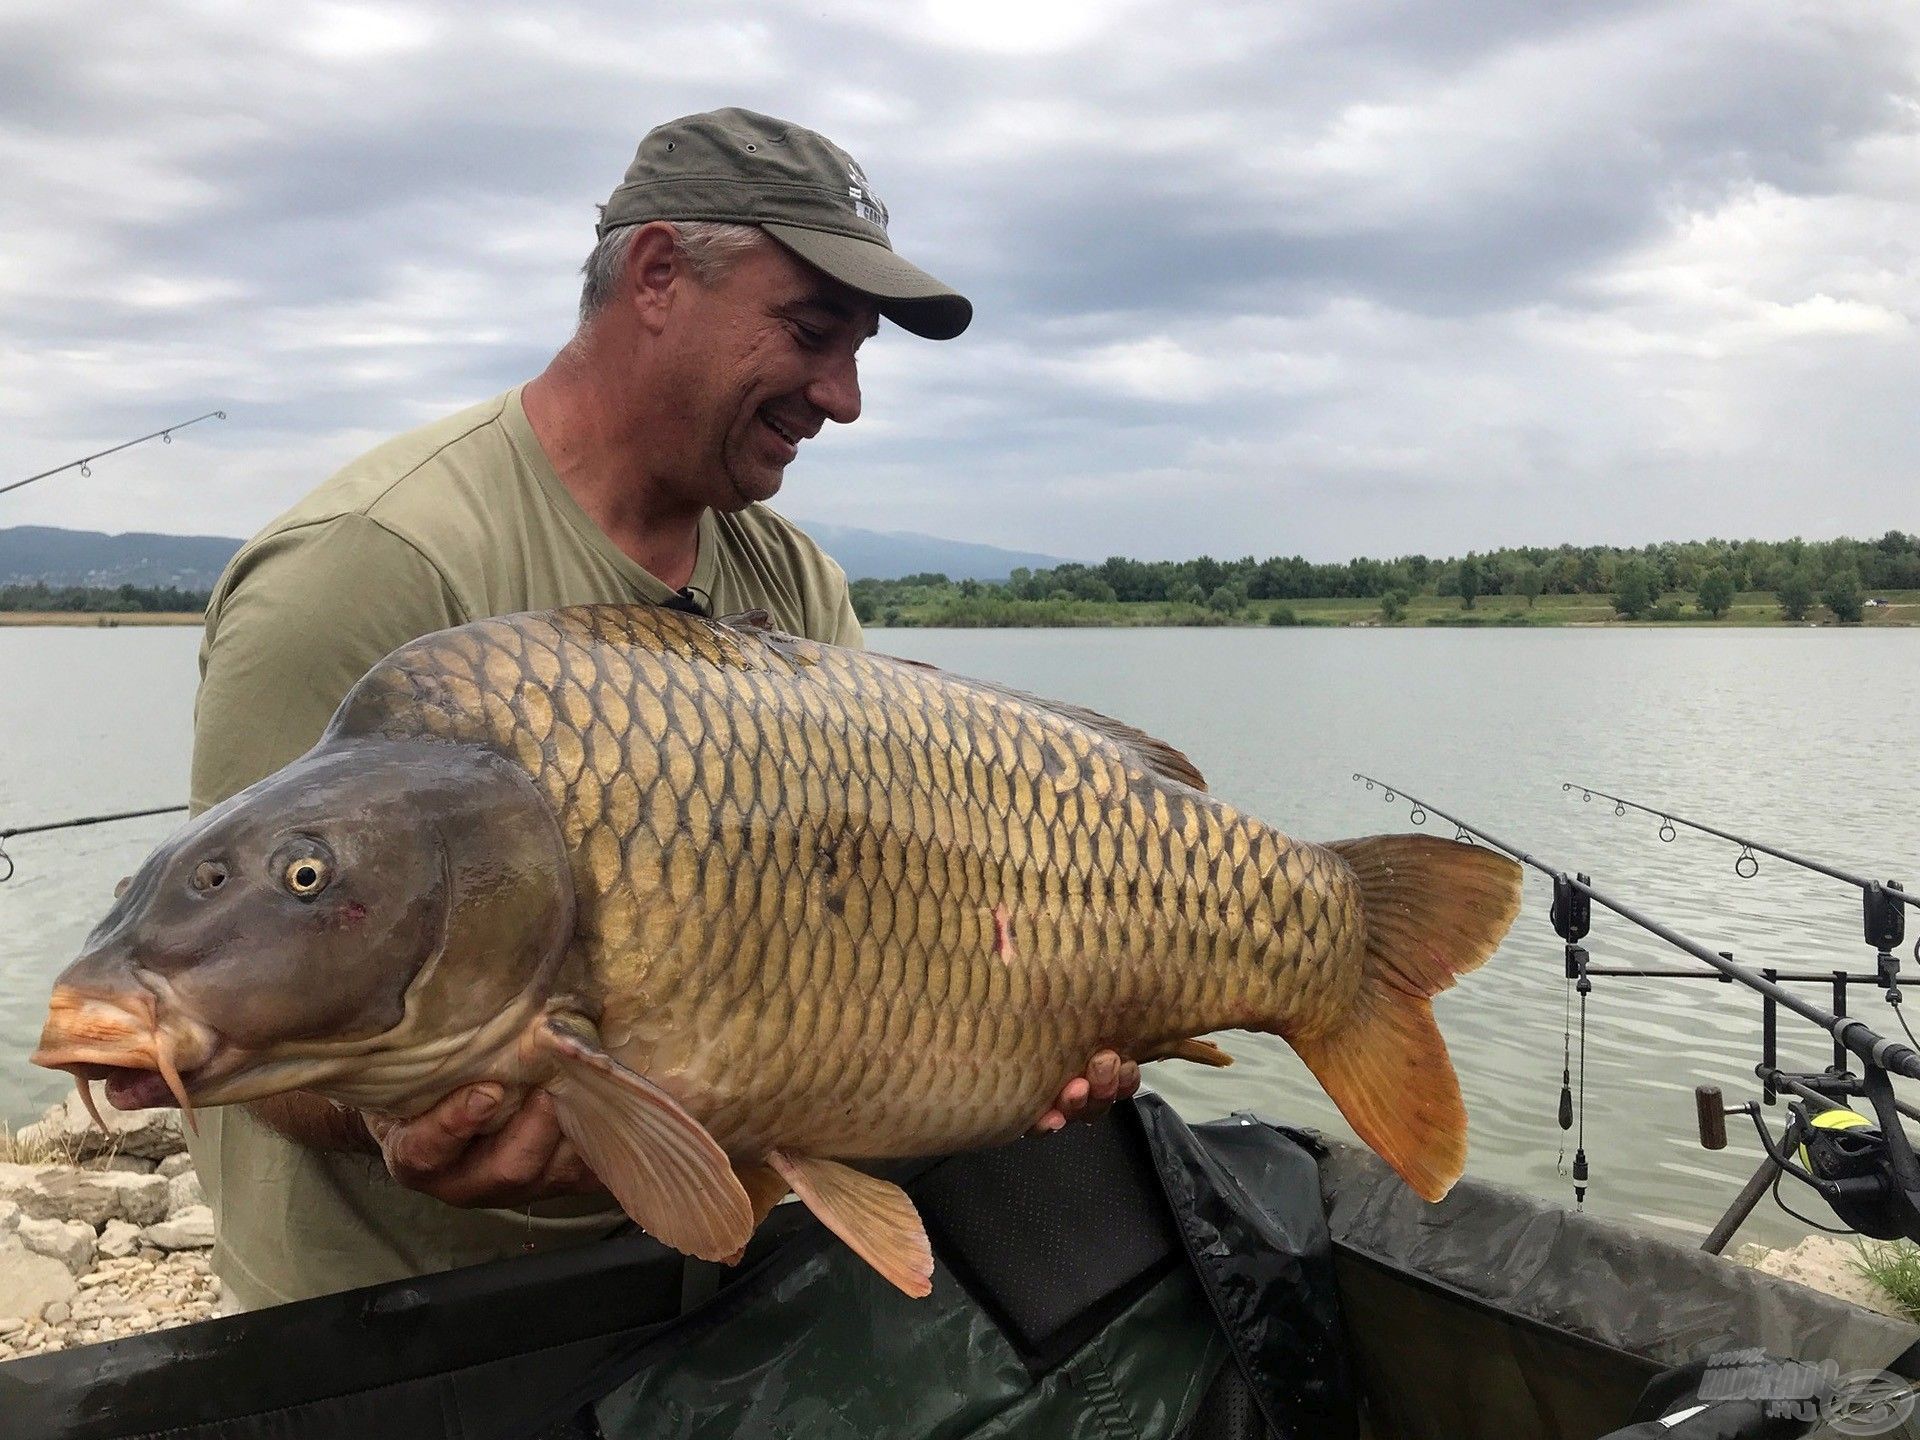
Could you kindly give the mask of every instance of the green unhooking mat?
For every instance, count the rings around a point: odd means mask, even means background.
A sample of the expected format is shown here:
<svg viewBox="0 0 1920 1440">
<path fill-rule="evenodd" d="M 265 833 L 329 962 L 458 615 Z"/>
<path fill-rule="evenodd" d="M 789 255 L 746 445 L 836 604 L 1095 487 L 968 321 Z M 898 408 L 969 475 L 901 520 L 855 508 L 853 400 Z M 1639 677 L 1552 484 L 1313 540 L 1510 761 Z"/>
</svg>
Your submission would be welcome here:
<svg viewBox="0 0 1920 1440">
<path fill-rule="evenodd" d="M 780 1207 L 718 1293 L 687 1310 L 688 1266 L 643 1235 L 372 1288 L 0 1366 L 0 1432 L 9 1440 L 318 1440 L 519 1440 L 532 1436 L 687 1437 L 1174 1440 L 1204 1425 L 1209 1440 L 1300 1433 L 1339 1439 L 1356 1433 L 1314 1156 L 1278 1131 L 1243 1118 L 1193 1132 L 1150 1096 L 1099 1125 L 932 1163 L 907 1181 L 933 1238 L 938 1265 L 933 1295 L 914 1301 L 890 1288 L 797 1206 Z"/>
</svg>

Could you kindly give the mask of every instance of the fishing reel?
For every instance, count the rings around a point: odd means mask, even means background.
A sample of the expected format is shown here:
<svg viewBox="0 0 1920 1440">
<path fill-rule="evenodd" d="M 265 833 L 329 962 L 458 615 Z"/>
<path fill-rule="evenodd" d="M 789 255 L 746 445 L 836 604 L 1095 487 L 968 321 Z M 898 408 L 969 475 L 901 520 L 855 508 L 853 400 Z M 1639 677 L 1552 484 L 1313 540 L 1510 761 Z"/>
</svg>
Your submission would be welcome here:
<svg viewBox="0 0 1920 1440">
<path fill-rule="evenodd" d="M 1727 1108 L 1717 1087 L 1701 1086 L 1695 1090 L 1702 1147 L 1715 1150 L 1726 1148 L 1725 1116 L 1744 1113 L 1751 1118 L 1768 1157 L 1751 1183 L 1748 1210 L 1770 1183 L 1777 1201 L 1779 1177 L 1789 1175 L 1814 1189 L 1850 1231 L 1879 1240 L 1920 1240 L 1920 1167 L 1903 1129 L 1884 1071 L 1876 1084 L 1844 1071 L 1795 1076 L 1776 1071 L 1761 1077 L 1794 1096 L 1787 1102 L 1787 1121 L 1777 1142 L 1756 1100 Z M 1877 1122 L 1833 1098 L 1865 1094 L 1882 1118 Z"/>
</svg>

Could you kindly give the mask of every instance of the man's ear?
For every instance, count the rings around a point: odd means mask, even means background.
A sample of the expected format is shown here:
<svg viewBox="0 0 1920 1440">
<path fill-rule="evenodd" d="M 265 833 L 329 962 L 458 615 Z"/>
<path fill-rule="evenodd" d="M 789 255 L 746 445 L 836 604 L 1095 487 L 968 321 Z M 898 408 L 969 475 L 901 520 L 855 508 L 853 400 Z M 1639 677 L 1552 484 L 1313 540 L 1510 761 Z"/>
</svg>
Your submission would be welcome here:
<svg viewBox="0 0 1920 1440">
<path fill-rule="evenodd" d="M 637 227 L 629 246 L 622 272 L 623 283 L 618 298 L 633 307 L 637 318 L 649 329 L 656 331 L 663 326 L 676 290 L 684 287 L 692 278 L 677 245 L 677 235 L 673 225 L 656 220 Z"/>
</svg>

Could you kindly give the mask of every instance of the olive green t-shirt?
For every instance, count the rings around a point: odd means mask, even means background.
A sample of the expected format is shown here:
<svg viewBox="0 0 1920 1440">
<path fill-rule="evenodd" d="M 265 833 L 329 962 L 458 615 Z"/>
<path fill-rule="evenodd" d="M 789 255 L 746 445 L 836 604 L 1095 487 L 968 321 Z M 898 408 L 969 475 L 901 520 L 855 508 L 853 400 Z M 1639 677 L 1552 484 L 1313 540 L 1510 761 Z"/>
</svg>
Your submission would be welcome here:
<svg viewBox="0 0 1920 1440">
<path fill-rule="evenodd" d="M 381 657 L 421 634 L 495 615 L 593 602 L 665 602 L 674 592 L 616 547 L 564 488 L 538 442 L 515 391 L 386 443 L 344 468 L 243 547 L 216 585 L 207 616 L 196 710 L 191 799 L 196 814 L 288 763 L 313 745 L 349 688 Z M 394 1185 L 377 1158 L 318 1152 L 296 1145 L 237 1108 L 204 1111 L 190 1149 L 216 1219 L 215 1269 L 241 1304 L 251 1308 L 598 1238 L 625 1222 L 610 1202 L 566 1199 L 512 1212 L 458 1209 Z M 703 516 L 691 588 L 715 616 L 764 607 L 780 627 L 824 642 L 858 647 L 862 640 L 842 570 L 799 530 L 762 505 Z"/>
</svg>

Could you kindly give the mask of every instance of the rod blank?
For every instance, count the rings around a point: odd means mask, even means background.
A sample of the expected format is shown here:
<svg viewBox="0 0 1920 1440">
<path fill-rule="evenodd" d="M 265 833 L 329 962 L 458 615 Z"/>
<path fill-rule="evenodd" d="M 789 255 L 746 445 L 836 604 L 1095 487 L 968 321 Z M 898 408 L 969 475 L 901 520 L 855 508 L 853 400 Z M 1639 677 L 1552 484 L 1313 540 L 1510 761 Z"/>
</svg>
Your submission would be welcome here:
<svg viewBox="0 0 1920 1440">
<path fill-rule="evenodd" d="M 225 410 L 216 410 L 116 445 L 0 487 L 0 495 L 78 466 L 84 473 L 90 473 L 87 467 L 95 460 L 156 438 L 170 444 L 173 432 L 208 419 L 226 420 Z"/>
<path fill-rule="evenodd" d="M 1879 891 L 1906 905 L 1920 907 L 1920 897 L 1853 873 L 1677 814 L 1670 810 L 1654 808 L 1577 782 L 1562 782 L 1563 792 L 1580 791 L 1584 799 L 1597 795 L 1616 804 L 1616 814 L 1630 808 L 1658 818 L 1663 822 L 1662 839 L 1671 838 L 1666 832 L 1676 823 L 1741 846 L 1745 852 L 1758 851 L 1788 863 L 1853 885 L 1867 892 Z M 1751 854 L 1743 854 L 1735 868 L 1752 861 Z M 1753 861 L 1754 869 L 1741 870 L 1742 878 L 1750 878 L 1758 866 Z"/>
</svg>

